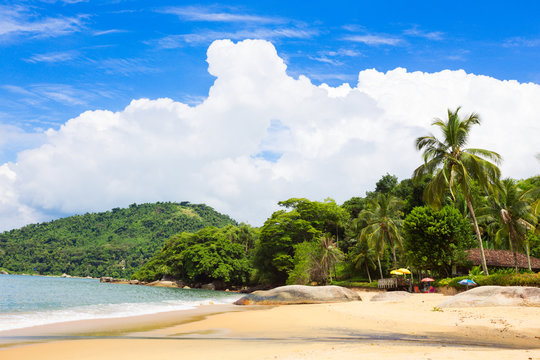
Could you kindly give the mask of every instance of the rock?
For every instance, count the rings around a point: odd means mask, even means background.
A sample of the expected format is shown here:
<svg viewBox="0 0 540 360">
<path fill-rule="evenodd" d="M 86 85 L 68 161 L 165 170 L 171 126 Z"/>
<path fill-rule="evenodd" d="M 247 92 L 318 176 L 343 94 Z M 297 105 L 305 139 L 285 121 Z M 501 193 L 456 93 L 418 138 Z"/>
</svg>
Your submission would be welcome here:
<svg viewBox="0 0 540 360">
<path fill-rule="evenodd" d="M 71 278 L 71 276 L 65 273 L 64 273 L 60 276 L 63 278 Z"/>
<path fill-rule="evenodd" d="M 371 298 L 371 301 L 399 301 L 403 299 L 407 298 L 411 296 L 411 294 L 405 291 L 390 291 L 388 292 L 382 292 L 376 295 Z"/>
<path fill-rule="evenodd" d="M 192 289 L 190 287 L 186 285 L 186 286 L 183 287 L 183 289 Z"/>
<path fill-rule="evenodd" d="M 2 270 L 1 269 L 0 274 L 4 275 L 8 275 L 10 273 L 6 272 L 8 271 Z"/>
<path fill-rule="evenodd" d="M 212 283 L 208 283 L 210 284 L 203 284 L 201 287 L 201 289 L 208 290 L 215 290 L 216 288 L 216 286 Z"/>
<path fill-rule="evenodd" d="M 224 290 L 227 286 L 227 284 L 223 281 L 216 280 L 211 283 L 214 285 L 214 289 L 217 290 Z"/>
<path fill-rule="evenodd" d="M 256 291 L 243 297 L 234 303 L 237 305 L 275 305 L 298 304 L 310 304 L 351 301 L 361 301 L 361 297 L 355 292 L 349 289 L 337 286 L 316 286 L 318 287 L 299 285 L 288 285 L 265 291 Z"/>
<path fill-rule="evenodd" d="M 454 296 L 442 302 L 438 307 L 470 307 L 493 306 L 540 306 L 540 288 L 534 287 L 508 286 L 481 286 L 476 288 L 469 290 Z"/>
<path fill-rule="evenodd" d="M 100 282 L 105 283 L 109 282 L 113 282 L 113 278 L 111 277 L 101 277 L 100 280 Z"/>
<path fill-rule="evenodd" d="M 169 281 L 162 281 L 158 280 L 147 284 L 147 286 L 164 287 L 174 287 L 174 288 L 178 287 L 176 283 L 177 282 Z"/>
<path fill-rule="evenodd" d="M 139 280 L 131 280 L 130 279 L 129 284 L 135 285 L 138 285 L 140 283 Z"/>
</svg>

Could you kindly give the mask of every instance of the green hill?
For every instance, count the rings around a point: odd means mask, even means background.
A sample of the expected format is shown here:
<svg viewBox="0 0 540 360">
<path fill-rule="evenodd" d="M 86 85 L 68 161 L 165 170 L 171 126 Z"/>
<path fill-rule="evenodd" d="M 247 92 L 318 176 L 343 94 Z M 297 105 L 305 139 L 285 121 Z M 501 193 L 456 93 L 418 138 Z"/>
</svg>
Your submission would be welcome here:
<svg viewBox="0 0 540 360">
<path fill-rule="evenodd" d="M 116 208 L 111 211 L 73 216 L 39 224 L 28 225 L 23 228 L 0 233 L 0 267 L 16 273 L 34 273 L 59 275 L 65 273 L 75 276 L 88 276 L 97 277 L 101 276 L 128 277 L 139 268 L 157 251 L 161 249 L 165 241 L 173 235 L 184 231 L 194 232 L 208 226 L 221 227 L 230 224 L 238 224 L 229 217 L 219 213 L 209 206 L 184 202 L 178 203 L 133 204 L 124 209 Z"/>
</svg>

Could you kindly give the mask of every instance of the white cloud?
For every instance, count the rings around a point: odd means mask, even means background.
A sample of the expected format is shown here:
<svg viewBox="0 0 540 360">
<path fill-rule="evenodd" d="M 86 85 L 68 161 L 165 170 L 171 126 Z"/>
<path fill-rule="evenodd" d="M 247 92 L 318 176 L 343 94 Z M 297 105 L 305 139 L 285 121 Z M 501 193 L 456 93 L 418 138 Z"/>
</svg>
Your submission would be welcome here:
<svg viewBox="0 0 540 360">
<path fill-rule="evenodd" d="M 200 31 L 194 33 L 174 35 L 169 35 L 157 40 L 158 47 L 165 49 L 171 49 L 185 46 L 202 45 L 206 45 L 216 40 L 225 38 L 233 40 L 256 39 L 275 40 L 283 38 L 296 39 L 309 39 L 319 34 L 316 30 L 291 27 L 289 28 L 274 28 L 276 29 L 262 28 L 246 29 L 228 32 L 223 32 L 210 30 Z"/>
<path fill-rule="evenodd" d="M 320 200 L 330 196 L 340 202 L 373 189 L 375 182 L 387 171 L 401 178 L 410 176 L 422 159 L 414 148 L 414 139 L 435 130 L 429 127 L 433 117 L 444 117 L 447 108 L 463 105 L 463 112 L 478 111 L 485 121 L 472 132 L 471 144 L 500 152 L 505 158 L 502 168 L 505 176 L 524 177 L 538 173 L 538 164 L 534 157 L 538 151 L 540 86 L 468 74 L 463 71 L 445 71 L 431 74 L 398 69 L 384 73 L 371 69 L 360 72 L 357 86 L 343 85 L 337 89 L 324 84 L 316 87 L 305 75 L 294 79 L 286 73 L 286 66 L 272 45 L 265 41 L 246 40 L 235 44 L 227 40 L 213 42 L 208 51 L 209 71 L 216 79 L 206 100 L 194 107 L 168 99 L 136 99 L 121 112 L 89 111 L 69 121 L 57 131 L 48 130 L 43 146 L 19 153 L 17 163 L 0 167 L 0 198 L 5 202 L 0 209 L 1 227 L 6 228 L 18 226 L 26 222 L 42 220 L 48 212 L 76 213 L 103 210 L 136 202 L 187 200 L 196 203 L 206 203 L 238 220 L 260 225 L 276 207 L 276 202 L 294 196 Z"/>
<path fill-rule="evenodd" d="M 220 11 L 215 9 L 215 7 L 189 6 L 183 7 L 170 7 L 163 10 L 160 12 L 176 15 L 183 19 L 190 21 L 215 22 L 239 22 L 244 23 L 249 22 L 261 24 L 282 23 L 286 20 L 276 17 L 260 16 L 235 12 Z"/>
<path fill-rule="evenodd" d="M 51 102 L 55 102 L 70 106 L 79 105 L 86 105 L 90 100 L 94 99 L 97 95 L 111 98 L 115 96 L 114 90 L 109 89 L 105 91 L 96 87 L 92 88 L 90 84 L 84 88 L 77 88 L 73 86 L 65 84 L 32 84 L 25 88 L 18 86 L 9 84 L 0 86 L 0 88 L 21 96 L 17 101 L 34 106 L 42 105 L 47 107 Z"/>
<path fill-rule="evenodd" d="M 0 40 L 5 40 L 10 37 L 20 35 L 28 35 L 38 37 L 54 37 L 64 35 L 78 31 L 82 28 L 82 24 L 81 17 L 40 17 L 21 6 L 16 6 L 0 5 Z"/>
<path fill-rule="evenodd" d="M 125 76 L 129 76 L 135 74 L 156 72 L 160 70 L 157 67 L 149 65 L 147 60 L 142 59 L 130 58 L 111 58 L 109 59 L 103 59 L 98 61 L 94 60 L 90 60 L 91 64 L 92 63 L 98 68 L 104 69 L 107 74 L 121 74 Z"/>
<path fill-rule="evenodd" d="M 369 34 L 364 35 L 349 35 L 344 37 L 344 40 L 355 42 L 363 43 L 367 45 L 384 45 L 395 46 L 403 42 L 403 40 L 397 37 L 391 36 L 379 35 Z"/>
<path fill-rule="evenodd" d="M 69 61 L 75 59 L 79 55 L 77 51 L 67 51 L 63 52 L 55 52 L 40 54 L 36 54 L 27 59 L 28 62 L 37 63 L 42 62 L 53 63 L 64 62 Z"/>
<path fill-rule="evenodd" d="M 503 44 L 503 46 L 508 47 L 539 47 L 540 45 L 540 38 L 531 38 L 515 37 L 513 38 L 507 39 Z"/>
<path fill-rule="evenodd" d="M 416 26 L 415 27 L 405 30 L 404 35 L 424 38 L 430 40 L 434 40 L 438 41 L 444 39 L 444 33 L 437 31 L 428 32 L 421 30 Z"/>
<path fill-rule="evenodd" d="M 92 35 L 95 36 L 100 36 L 112 34 L 123 33 L 129 32 L 127 30 L 117 29 L 110 29 L 108 30 L 94 31 Z"/>
</svg>

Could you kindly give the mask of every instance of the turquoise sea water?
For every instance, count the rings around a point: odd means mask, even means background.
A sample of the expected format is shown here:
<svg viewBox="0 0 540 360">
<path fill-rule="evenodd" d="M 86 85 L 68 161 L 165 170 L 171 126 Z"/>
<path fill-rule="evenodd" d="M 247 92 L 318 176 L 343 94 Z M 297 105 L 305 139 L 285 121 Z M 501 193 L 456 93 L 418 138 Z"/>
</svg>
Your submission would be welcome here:
<svg viewBox="0 0 540 360">
<path fill-rule="evenodd" d="M 155 313 L 167 311 L 188 310 L 200 305 L 214 303 L 232 303 L 241 296 L 237 294 L 231 294 L 226 292 L 191 289 L 164 288 L 130 285 L 102 283 L 95 279 L 66 278 L 16 275 L 0 275 L 0 331 L 52 323 L 75 320 L 102 318 L 122 317 Z"/>
</svg>

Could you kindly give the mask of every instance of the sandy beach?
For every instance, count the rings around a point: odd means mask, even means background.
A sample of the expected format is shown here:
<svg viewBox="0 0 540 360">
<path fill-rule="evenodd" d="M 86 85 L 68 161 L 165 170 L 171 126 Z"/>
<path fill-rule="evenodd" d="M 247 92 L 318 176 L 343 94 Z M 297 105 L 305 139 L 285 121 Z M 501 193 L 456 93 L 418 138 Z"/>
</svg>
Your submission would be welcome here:
<svg viewBox="0 0 540 360">
<path fill-rule="evenodd" d="M 314 305 L 260 306 L 209 305 L 193 310 L 117 319 L 92 320 L 43 326 L 0 333 L 0 359 L 34 360 L 93 359 L 293 359 L 540 359 L 540 307 L 493 307 L 450 309 L 436 308 L 446 297 L 440 294 L 414 294 L 410 297 L 397 301 L 371 302 L 372 292 L 361 292 L 363 301 Z"/>
</svg>

